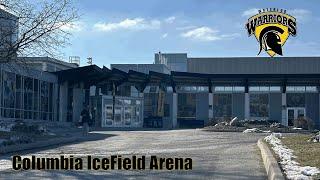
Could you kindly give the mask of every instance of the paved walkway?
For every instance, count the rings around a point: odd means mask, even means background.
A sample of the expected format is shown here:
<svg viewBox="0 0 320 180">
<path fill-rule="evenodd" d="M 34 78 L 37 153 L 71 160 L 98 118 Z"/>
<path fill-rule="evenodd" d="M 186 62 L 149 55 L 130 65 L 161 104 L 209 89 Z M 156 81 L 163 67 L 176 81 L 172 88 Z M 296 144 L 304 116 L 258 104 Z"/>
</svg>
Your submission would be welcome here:
<svg viewBox="0 0 320 180">
<path fill-rule="evenodd" d="M 140 171 L 121 171 L 117 170 L 99 171 L 21 171 L 16 171 L 10 170 L 11 164 L 10 155 L 0 156 L 0 179 L 24 179 L 28 178 L 55 179 L 65 178 L 72 179 L 99 179 L 103 178 L 132 179 L 198 179 L 266 179 L 266 175 L 256 143 L 259 138 L 262 134 L 225 133 L 215 132 L 208 132 L 200 130 L 172 130 L 170 131 L 105 131 L 95 132 L 95 136 L 106 136 L 103 138 L 69 145 L 52 147 L 49 149 L 44 149 L 31 151 L 24 154 L 26 156 L 35 155 L 39 157 L 45 157 L 65 154 L 66 155 L 84 156 L 88 155 L 101 156 L 105 156 L 117 154 L 128 156 L 132 154 L 139 155 L 156 155 L 160 157 L 191 157 L 193 160 L 193 170 L 187 171 L 152 171 L 148 170 Z"/>
</svg>

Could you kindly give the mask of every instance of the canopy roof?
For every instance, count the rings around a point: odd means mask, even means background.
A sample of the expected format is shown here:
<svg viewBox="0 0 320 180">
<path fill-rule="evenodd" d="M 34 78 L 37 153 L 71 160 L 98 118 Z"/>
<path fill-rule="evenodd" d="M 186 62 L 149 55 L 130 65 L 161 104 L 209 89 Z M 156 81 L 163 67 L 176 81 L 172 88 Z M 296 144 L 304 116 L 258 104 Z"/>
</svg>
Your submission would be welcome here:
<svg viewBox="0 0 320 180">
<path fill-rule="evenodd" d="M 95 65 L 81 67 L 55 72 L 58 77 L 60 83 L 67 81 L 73 82 L 74 83 L 83 82 L 89 85 L 114 85 L 118 86 L 124 83 L 128 83 L 131 84 L 141 91 L 147 86 L 171 86 L 175 91 L 175 86 L 201 86 L 230 85 L 246 86 L 253 85 L 277 85 L 281 86 L 288 85 L 314 85 L 318 86 L 320 83 L 320 74 L 208 74 L 184 72 L 180 72 L 172 71 L 171 74 L 167 74 L 151 71 L 147 74 L 131 70 L 128 73 L 115 68 L 111 70 L 105 67 L 101 68 Z"/>
</svg>

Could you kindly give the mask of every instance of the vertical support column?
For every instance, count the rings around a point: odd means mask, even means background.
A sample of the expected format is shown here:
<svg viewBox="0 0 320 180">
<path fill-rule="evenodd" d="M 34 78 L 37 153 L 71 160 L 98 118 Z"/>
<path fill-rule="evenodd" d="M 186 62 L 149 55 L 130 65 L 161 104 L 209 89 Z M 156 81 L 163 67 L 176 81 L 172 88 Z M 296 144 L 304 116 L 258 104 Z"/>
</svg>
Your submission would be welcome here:
<svg viewBox="0 0 320 180">
<path fill-rule="evenodd" d="M 288 126 L 287 116 L 287 112 L 286 105 L 287 107 L 286 98 L 286 93 L 284 93 L 286 92 L 282 93 L 282 117 L 281 124 L 287 126 Z"/>
<path fill-rule="evenodd" d="M 85 100 L 85 96 L 84 83 L 82 82 L 75 86 L 74 85 L 73 92 L 73 107 L 72 111 L 73 115 L 73 122 L 78 122 L 79 120 L 80 115 L 82 110 L 85 108 L 84 104 Z"/>
<path fill-rule="evenodd" d="M 60 93 L 59 91 L 59 121 L 62 122 L 66 122 L 67 120 L 67 112 L 68 96 L 68 84 L 69 83 L 65 82 L 61 84 L 60 83 L 59 89 Z"/>
<path fill-rule="evenodd" d="M 209 122 L 213 120 L 213 93 L 211 92 L 210 94 L 209 92 L 208 99 L 209 97 L 208 101 L 209 99 L 208 103 L 209 101 L 208 106 L 208 114 L 209 112 L 208 117 L 208 121 L 209 119 L 208 123 Z"/>
<path fill-rule="evenodd" d="M 53 85 L 53 98 L 52 96 L 53 102 L 52 101 L 53 105 L 52 103 L 53 111 L 53 118 L 52 116 L 53 121 L 58 121 L 59 117 L 58 116 L 59 112 L 58 114 L 59 110 L 59 85 L 55 83 Z"/>
<path fill-rule="evenodd" d="M 112 84 L 112 118 L 113 122 L 115 118 L 115 102 L 116 88 L 117 88 L 114 82 Z"/>
<path fill-rule="evenodd" d="M 141 101 L 141 108 L 139 114 L 140 112 L 140 127 L 143 127 L 144 125 L 144 92 L 142 91 L 139 92 L 139 96 L 142 100 Z"/>
<path fill-rule="evenodd" d="M 177 97 L 177 93 L 175 92 L 173 92 L 172 99 L 172 128 L 177 128 L 177 104 L 178 106 L 177 99 L 178 101 Z"/>
<path fill-rule="evenodd" d="M 250 118 L 250 104 L 249 93 L 247 92 L 245 92 L 245 114 L 244 112 L 245 116 L 245 120 L 249 120 Z"/>
</svg>

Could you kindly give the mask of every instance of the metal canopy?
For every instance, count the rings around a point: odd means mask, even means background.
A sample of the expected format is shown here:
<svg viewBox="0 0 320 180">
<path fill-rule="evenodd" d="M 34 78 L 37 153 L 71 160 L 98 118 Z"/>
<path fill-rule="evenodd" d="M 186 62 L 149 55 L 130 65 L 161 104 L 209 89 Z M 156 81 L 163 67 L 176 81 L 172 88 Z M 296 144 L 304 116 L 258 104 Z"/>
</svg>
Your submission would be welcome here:
<svg viewBox="0 0 320 180">
<path fill-rule="evenodd" d="M 110 75 L 104 72 L 103 69 L 102 69 L 95 65 L 89 65 L 91 66 L 87 66 L 76 68 L 70 69 L 54 72 L 52 72 L 58 76 L 58 82 L 61 83 L 68 81 L 72 83 L 83 82 L 89 83 L 90 82 L 93 84 L 102 79 L 100 78 L 106 78 Z"/>
<path fill-rule="evenodd" d="M 83 82 L 92 85 L 112 85 L 119 86 L 124 83 L 128 83 L 136 87 L 141 93 L 146 86 L 171 86 L 174 90 L 177 85 L 190 86 L 205 86 L 234 85 L 239 85 L 248 87 L 250 85 L 277 85 L 281 86 L 288 85 L 320 85 L 320 74 L 208 74 L 184 72 L 178 72 L 172 71 L 171 74 L 167 74 L 151 71 L 147 74 L 131 70 L 128 73 L 115 68 L 111 70 L 105 67 L 101 68 L 95 65 L 94 65 L 60 71 L 53 73 L 57 75 L 60 83 L 67 81 L 76 82 Z"/>
</svg>

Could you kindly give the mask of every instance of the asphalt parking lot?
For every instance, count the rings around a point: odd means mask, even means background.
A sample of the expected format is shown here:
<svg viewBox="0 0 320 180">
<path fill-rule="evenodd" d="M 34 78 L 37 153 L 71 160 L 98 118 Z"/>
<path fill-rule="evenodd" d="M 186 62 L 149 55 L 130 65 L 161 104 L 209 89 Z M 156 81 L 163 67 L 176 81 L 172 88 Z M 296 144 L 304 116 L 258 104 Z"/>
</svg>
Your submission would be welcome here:
<svg viewBox="0 0 320 180">
<path fill-rule="evenodd" d="M 27 179 L 25 178 L 58 179 L 64 178 L 69 179 L 99 179 L 103 178 L 122 179 L 217 179 L 266 179 L 266 175 L 256 142 L 264 134 L 254 134 L 211 132 L 204 131 L 197 129 L 189 130 L 149 131 L 104 131 L 94 132 L 95 135 L 106 135 L 105 138 L 66 145 L 52 147 L 45 149 L 33 150 L 22 154 L 25 158 L 33 155 L 40 157 L 50 157 L 62 155 L 72 155 L 82 157 L 89 155 L 100 157 L 104 157 L 119 154 L 123 156 L 139 155 L 163 157 L 177 157 L 192 158 L 192 170 L 136 170 L 105 170 L 93 171 L 83 170 L 79 171 L 51 170 L 38 170 L 16 171 L 11 169 L 11 154 L 0 156 L 0 179 Z"/>
</svg>

